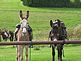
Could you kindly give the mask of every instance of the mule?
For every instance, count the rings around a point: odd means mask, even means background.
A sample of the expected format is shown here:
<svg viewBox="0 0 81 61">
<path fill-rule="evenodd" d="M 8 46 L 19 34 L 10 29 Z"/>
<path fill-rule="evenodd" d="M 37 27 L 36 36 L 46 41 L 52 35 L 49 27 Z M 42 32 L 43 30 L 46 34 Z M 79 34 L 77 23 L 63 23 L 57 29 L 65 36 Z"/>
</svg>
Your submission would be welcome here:
<svg viewBox="0 0 81 61">
<path fill-rule="evenodd" d="M 51 19 L 50 21 L 50 25 L 52 28 L 49 34 L 49 36 L 52 42 L 53 41 L 59 41 L 57 40 L 65 41 L 63 40 L 67 39 L 67 33 L 66 28 L 64 23 L 58 19 L 57 20 L 56 19 L 54 23 Z M 57 47 L 58 55 L 58 61 L 62 61 L 62 54 L 63 50 L 62 52 L 63 48 L 63 45 L 65 44 L 53 44 L 52 47 L 52 61 L 55 61 L 55 47 Z"/>
<path fill-rule="evenodd" d="M 25 16 L 23 16 L 21 9 L 20 11 L 20 16 L 21 22 L 20 20 L 21 25 L 20 23 L 21 26 L 17 34 L 17 40 L 18 42 L 23 41 L 29 41 L 29 34 L 27 28 L 28 30 L 28 23 L 29 11 L 27 11 L 27 15 Z M 28 47 L 29 46 L 19 45 L 17 47 L 17 61 L 23 61 L 23 49 L 25 46 L 26 52 L 26 61 L 28 61 Z"/>
<path fill-rule="evenodd" d="M 2 30 L 1 33 L 2 39 L 6 41 L 7 41 L 8 37 L 9 39 L 9 34 L 7 30 Z"/>
</svg>

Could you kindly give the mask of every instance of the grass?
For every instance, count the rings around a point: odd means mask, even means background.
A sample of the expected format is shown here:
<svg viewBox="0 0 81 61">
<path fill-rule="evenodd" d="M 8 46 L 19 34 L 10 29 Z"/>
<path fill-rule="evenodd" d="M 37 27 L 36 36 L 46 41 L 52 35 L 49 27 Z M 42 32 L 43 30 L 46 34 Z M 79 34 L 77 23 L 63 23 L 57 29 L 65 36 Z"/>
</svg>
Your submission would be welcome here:
<svg viewBox="0 0 81 61">
<path fill-rule="evenodd" d="M 66 12 L 64 8 L 62 11 L 62 8 L 59 12 L 58 10 L 59 10 L 58 8 L 56 12 L 56 10 L 45 12 L 47 11 L 30 11 L 29 23 L 33 30 L 33 33 L 35 37 L 33 38 L 37 40 L 38 39 L 40 39 L 40 37 L 44 39 L 42 39 L 43 41 L 45 39 L 46 41 L 47 39 L 46 40 L 47 36 L 48 38 L 48 34 L 51 28 L 50 27 L 49 22 L 51 19 L 54 20 L 58 18 L 64 21 L 66 25 L 67 29 L 73 28 L 77 26 L 79 24 L 81 24 L 81 17 L 80 19 L 81 15 L 80 16 L 81 12 L 80 10 L 79 12 L 76 8 L 76 12 L 75 10 L 74 12 L 70 10 L 70 12 L 68 9 L 68 12 L 66 8 Z M 0 13 L 1 14 L 0 17 L 0 28 L 6 28 L 14 31 L 15 30 L 15 26 L 18 22 L 19 24 L 20 19 L 19 21 L 19 13 L 18 12 L 20 11 L 8 10 L 1 10 Z M 49 10 L 47 9 L 40 9 L 43 10 Z M 42 37 L 46 37 L 44 38 Z"/>
<path fill-rule="evenodd" d="M 40 50 L 34 50 L 34 48 L 31 49 L 31 53 L 32 51 L 31 55 L 32 61 L 51 61 L 52 57 L 51 52 L 51 48 L 46 47 L 42 48 L 40 46 Z M 75 46 L 73 47 L 64 47 L 65 57 L 63 57 L 63 61 L 81 61 L 80 57 L 81 59 L 80 55 L 81 57 L 81 46 Z M 16 48 L 12 48 L 11 46 L 6 46 L 8 47 L 3 46 L 3 48 L 1 45 L 0 50 L 0 61 L 16 61 Z M 56 52 L 56 57 L 55 55 L 56 61 L 57 61 L 57 50 Z M 29 56 L 30 54 L 30 48 L 29 50 Z M 25 53 L 24 55 L 24 61 L 25 59 Z"/>
</svg>

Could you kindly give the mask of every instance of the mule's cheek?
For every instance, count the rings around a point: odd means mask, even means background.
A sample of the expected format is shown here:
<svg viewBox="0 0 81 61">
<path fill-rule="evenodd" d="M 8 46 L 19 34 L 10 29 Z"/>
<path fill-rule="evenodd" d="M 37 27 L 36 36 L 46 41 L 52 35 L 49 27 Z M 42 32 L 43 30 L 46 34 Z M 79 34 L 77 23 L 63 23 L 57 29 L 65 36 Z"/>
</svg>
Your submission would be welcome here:
<svg viewBox="0 0 81 61">
<path fill-rule="evenodd" d="M 23 31 L 21 32 L 26 33 L 26 28 L 23 28 Z"/>
</svg>

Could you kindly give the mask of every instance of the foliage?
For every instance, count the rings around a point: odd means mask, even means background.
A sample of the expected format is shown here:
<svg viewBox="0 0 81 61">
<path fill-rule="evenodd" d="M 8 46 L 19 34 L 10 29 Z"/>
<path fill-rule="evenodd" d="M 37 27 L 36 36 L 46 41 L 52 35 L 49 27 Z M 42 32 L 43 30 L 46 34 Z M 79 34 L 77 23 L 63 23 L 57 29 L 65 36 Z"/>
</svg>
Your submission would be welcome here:
<svg viewBox="0 0 81 61">
<path fill-rule="evenodd" d="M 68 36 L 72 41 L 72 37 L 74 41 L 75 38 L 76 40 L 80 40 L 81 38 L 81 25 L 79 23 L 76 27 L 69 29 L 68 30 Z"/>
<path fill-rule="evenodd" d="M 75 27 L 74 30 L 74 36 L 76 36 L 76 38 L 81 38 L 81 25 L 79 25 Z"/>
<path fill-rule="evenodd" d="M 23 0 L 23 4 L 25 5 L 37 7 L 80 7 L 81 5 L 81 4 L 80 0 L 74 0 L 74 2 L 71 1 L 73 0 Z"/>
<path fill-rule="evenodd" d="M 33 6 L 40 7 L 38 6 L 43 7 L 43 6 L 48 7 L 62 7 L 66 5 L 68 2 L 69 4 L 69 0 L 64 1 L 66 0 L 58 0 L 60 1 L 56 0 L 30 0 L 29 2 L 28 0 L 28 4 L 29 6 Z M 23 0 L 23 2 L 24 4 L 26 0 L 25 1 Z M 67 2 L 67 3 L 66 4 L 66 2 Z"/>
</svg>

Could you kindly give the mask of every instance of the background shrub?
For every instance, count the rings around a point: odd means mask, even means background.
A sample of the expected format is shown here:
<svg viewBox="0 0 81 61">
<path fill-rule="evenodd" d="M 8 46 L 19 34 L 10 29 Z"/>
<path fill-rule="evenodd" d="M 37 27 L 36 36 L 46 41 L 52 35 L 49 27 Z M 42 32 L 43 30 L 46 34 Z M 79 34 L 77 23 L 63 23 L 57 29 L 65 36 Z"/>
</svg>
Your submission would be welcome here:
<svg viewBox="0 0 81 61">
<path fill-rule="evenodd" d="M 25 5 L 37 7 L 80 7 L 81 5 L 81 4 L 80 0 L 20 0 L 23 1 L 24 6 Z"/>
</svg>

